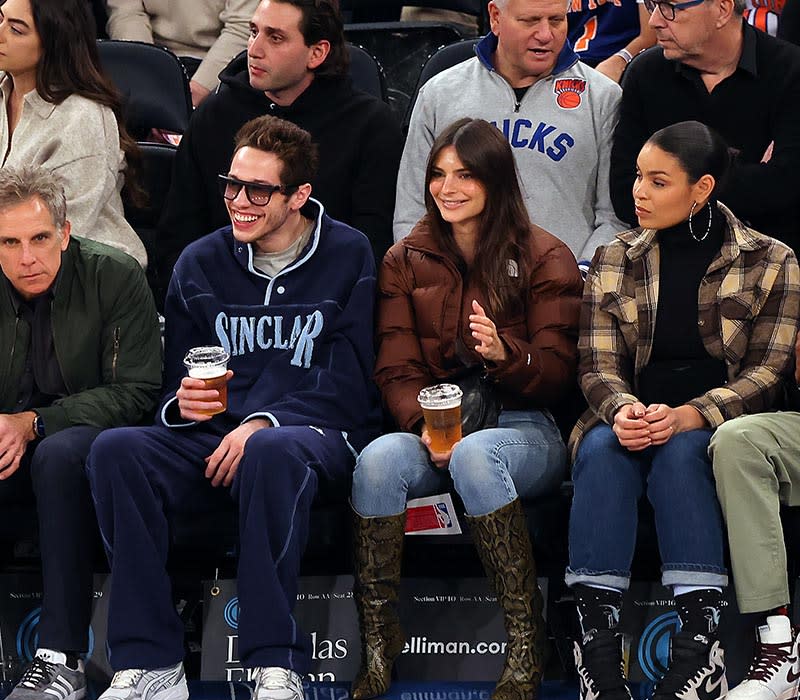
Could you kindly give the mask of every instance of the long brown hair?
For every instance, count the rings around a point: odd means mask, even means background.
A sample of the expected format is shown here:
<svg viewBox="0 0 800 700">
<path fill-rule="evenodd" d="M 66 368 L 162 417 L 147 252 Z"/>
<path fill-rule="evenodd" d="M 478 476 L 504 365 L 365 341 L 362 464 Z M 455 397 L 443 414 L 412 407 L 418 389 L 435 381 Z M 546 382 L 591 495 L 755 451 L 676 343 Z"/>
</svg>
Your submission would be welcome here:
<svg viewBox="0 0 800 700">
<path fill-rule="evenodd" d="M 110 108 L 116 117 L 118 127 L 120 146 L 125 155 L 126 161 L 125 181 L 129 198 L 136 204 L 142 204 L 145 198 L 137 177 L 140 170 L 141 154 L 135 141 L 127 131 L 123 121 L 120 95 L 102 69 L 97 49 L 95 23 L 87 2 L 83 0 L 29 0 L 36 30 L 42 44 L 42 54 L 36 70 L 36 91 L 43 99 L 53 104 L 60 104 L 72 94 L 76 94 Z"/>
<path fill-rule="evenodd" d="M 461 162 L 486 190 L 486 205 L 480 217 L 476 251 L 470 274 L 485 296 L 489 312 L 496 317 L 500 317 L 524 305 L 531 272 L 529 241 L 531 235 L 531 224 L 520 189 L 513 154 L 508 143 L 499 131 L 485 120 L 464 118 L 450 125 L 434 140 L 427 164 L 425 178 L 425 203 L 431 232 L 438 244 L 460 258 L 450 224 L 444 221 L 429 190 L 429 186 L 439 154 L 445 147 L 453 146 Z M 510 276 L 510 268 L 516 264 L 517 276 Z"/>
</svg>

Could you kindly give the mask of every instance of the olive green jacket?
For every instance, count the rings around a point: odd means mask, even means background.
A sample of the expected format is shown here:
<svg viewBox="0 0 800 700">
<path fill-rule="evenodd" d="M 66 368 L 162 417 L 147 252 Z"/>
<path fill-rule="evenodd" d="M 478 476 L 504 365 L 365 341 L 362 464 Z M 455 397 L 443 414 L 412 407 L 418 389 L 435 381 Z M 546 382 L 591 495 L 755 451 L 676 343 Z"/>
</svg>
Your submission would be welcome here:
<svg viewBox="0 0 800 700">
<path fill-rule="evenodd" d="M 54 347 L 68 395 L 36 411 L 42 416 L 47 436 L 74 425 L 88 425 L 103 428 L 131 425 L 139 422 L 155 407 L 161 386 L 161 341 L 156 309 L 142 269 L 134 259 L 106 245 L 72 236 L 65 252 L 55 284 L 51 312 Z M 17 314 L 10 283 L 3 277 L 0 286 L 0 413 L 13 413 L 30 346 L 30 328 Z"/>
</svg>

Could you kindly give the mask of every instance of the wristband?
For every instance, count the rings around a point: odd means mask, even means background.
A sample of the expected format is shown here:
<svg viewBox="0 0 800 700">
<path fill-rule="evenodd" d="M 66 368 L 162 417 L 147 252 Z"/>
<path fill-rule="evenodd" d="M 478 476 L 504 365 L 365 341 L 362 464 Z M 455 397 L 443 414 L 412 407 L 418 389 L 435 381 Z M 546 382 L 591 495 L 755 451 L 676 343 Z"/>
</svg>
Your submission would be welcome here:
<svg viewBox="0 0 800 700">
<path fill-rule="evenodd" d="M 623 58 L 623 59 L 627 65 L 633 60 L 633 56 L 627 49 L 623 48 L 616 52 L 614 55 Z"/>
</svg>

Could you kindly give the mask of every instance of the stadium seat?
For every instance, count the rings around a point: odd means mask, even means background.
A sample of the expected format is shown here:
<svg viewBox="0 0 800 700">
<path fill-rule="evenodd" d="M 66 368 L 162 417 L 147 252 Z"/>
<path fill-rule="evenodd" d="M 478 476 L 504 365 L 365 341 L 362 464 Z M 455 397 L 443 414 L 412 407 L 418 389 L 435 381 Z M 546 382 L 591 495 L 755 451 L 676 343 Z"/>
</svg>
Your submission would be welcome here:
<svg viewBox="0 0 800 700">
<path fill-rule="evenodd" d="M 130 133 L 138 140 L 143 140 L 153 128 L 181 134 L 186 130 L 192 111 L 192 105 L 188 78 L 181 62 L 174 54 L 165 48 L 139 42 L 99 40 L 97 44 L 102 66 L 122 95 L 125 123 Z"/>
<path fill-rule="evenodd" d="M 425 60 L 441 46 L 457 42 L 464 38 L 459 25 L 439 22 L 374 22 L 374 23 L 345 24 L 345 35 L 348 41 L 362 47 L 377 59 L 384 71 L 387 87 L 389 105 L 400 123 L 404 118 L 410 99 Z"/>
<path fill-rule="evenodd" d="M 407 133 L 412 111 L 420 89 L 430 78 L 446 69 L 471 58 L 474 54 L 474 48 L 481 38 L 474 38 L 460 41 L 440 48 L 428 58 L 423 67 L 408 106 L 403 124 L 403 130 Z"/>
<path fill-rule="evenodd" d="M 382 67 L 376 58 L 363 47 L 348 43 L 350 58 L 350 75 L 354 87 L 383 101 L 388 103 L 388 99 L 385 76 Z"/>
<path fill-rule="evenodd" d="M 139 141 L 138 145 L 142 155 L 141 170 L 138 181 L 146 193 L 147 201 L 141 206 L 137 206 L 132 203 L 126 191 L 122 192 L 126 218 L 144 243 L 148 258 L 152 262 L 156 254 L 156 239 L 158 222 L 170 188 L 174 158 L 177 149 L 172 145 Z M 156 266 L 151 263 L 148 267 L 148 277 L 151 287 L 155 287 L 157 282 L 153 277 Z"/>
</svg>

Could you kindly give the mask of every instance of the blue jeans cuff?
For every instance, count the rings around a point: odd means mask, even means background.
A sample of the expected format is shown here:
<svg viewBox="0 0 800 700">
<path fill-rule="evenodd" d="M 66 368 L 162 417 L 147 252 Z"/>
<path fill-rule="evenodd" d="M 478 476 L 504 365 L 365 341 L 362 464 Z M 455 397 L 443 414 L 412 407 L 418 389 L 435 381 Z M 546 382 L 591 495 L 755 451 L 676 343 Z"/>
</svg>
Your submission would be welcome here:
<svg viewBox="0 0 800 700">
<path fill-rule="evenodd" d="M 580 584 L 605 586 L 622 591 L 626 591 L 629 587 L 630 583 L 630 572 L 618 571 L 613 570 L 609 571 L 593 572 L 585 569 L 573 570 L 568 568 L 566 572 L 565 579 L 566 584 L 570 587 Z"/>
<path fill-rule="evenodd" d="M 662 586 L 689 585 L 724 587 L 728 585 L 728 575 L 724 568 L 708 566 L 702 566 L 687 564 L 662 565 Z"/>
</svg>

